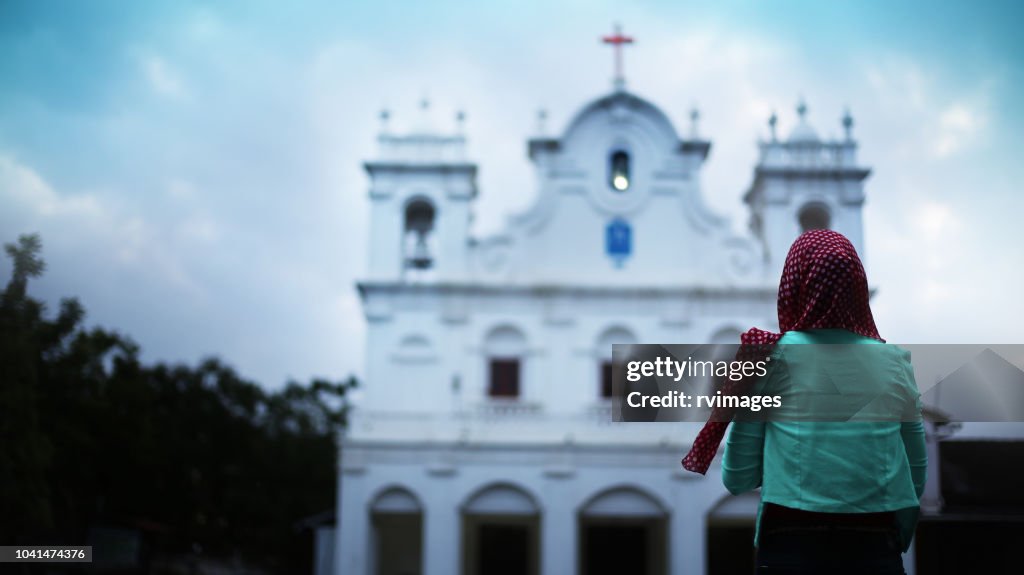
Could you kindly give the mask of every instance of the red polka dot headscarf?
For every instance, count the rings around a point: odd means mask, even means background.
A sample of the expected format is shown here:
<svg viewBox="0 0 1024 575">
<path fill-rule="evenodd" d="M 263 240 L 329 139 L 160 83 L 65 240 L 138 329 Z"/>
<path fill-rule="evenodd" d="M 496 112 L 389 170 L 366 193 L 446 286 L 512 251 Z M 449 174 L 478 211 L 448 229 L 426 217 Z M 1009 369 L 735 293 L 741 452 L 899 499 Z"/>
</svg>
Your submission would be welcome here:
<svg viewBox="0 0 1024 575">
<path fill-rule="evenodd" d="M 746 360 L 764 356 L 785 332 L 829 328 L 839 328 L 882 341 L 877 331 L 869 305 L 869 293 L 865 271 L 856 250 L 846 236 L 831 230 L 811 230 L 798 237 L 789 250 L 781 276 L 777 304 L 780 334 L 753 328 L 741 335 L 741 346 L 737 354 L 737 360 Z M 731 414 L 714 413 L 697 436 L 692 447 L 682 462 L 684 469 L 705 474 L 724 436 Z"/>
</svg>

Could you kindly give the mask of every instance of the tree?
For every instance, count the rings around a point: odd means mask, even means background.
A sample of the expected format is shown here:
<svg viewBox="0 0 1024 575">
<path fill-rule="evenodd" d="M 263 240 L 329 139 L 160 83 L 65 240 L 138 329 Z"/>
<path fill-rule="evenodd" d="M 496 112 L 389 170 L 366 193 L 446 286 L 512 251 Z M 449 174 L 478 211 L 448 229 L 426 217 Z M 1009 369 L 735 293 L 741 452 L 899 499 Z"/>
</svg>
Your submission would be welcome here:
<svg viewBox="0 0 1024 575">
<path fill-rule="evenodd" d="M 12 275 L 0 300 L 0 364 L 3 382 L 0 386 L 0 455 L 0 516 L 7 518 L 3 523 L 10 526 L 0 534 L 6 540 L 18 543 L 18 531 L 7 532 L 16 525 L 32 533 L 48 530 L 54 526 L 46 477 L 52 461 L 52 444 L 40 428 L 38 413 L 38 371 L 39 342 L 33 334 L 45 332 L 51 337 L 56 326 L 40 326 L 43 305 L 25 296 L 28 279 L 40 276 L 46 266 L 39 257 L 41 242 L 37 235 L 22 235 L 16 244 L 5 244 L 5 252 L 14 260 Z M 66 323 L 74 306 L 68 305 L 61 315 Z"/>
<path fill-rule="evenodd" d="M 55 318 L 47 320 L 46 305 L 28 296 L 28 282 L 45 271 L 39 236 L 24 236 L 4 247 L 14 263 L 12 275 L 0 299 L 0 359 L 4 378 L 0 391 L 0 511 L 0 540 L 20 544 L 82 544 L 93 526 L 143 527 L 160 533 L 150 543 L 157 554 L 187 553 L 196 543 L 210 555 L 242 554 L 247 560 L 286 573 L 294 563 L 294 521 L 333 506 L 338 432 L 347 420 L 346 394 L 357 384 L 354 378 L 336 382 L 317 378 L 307 385 L 291 382 L 275 393 L 243 378 L 216 357 L 203 360 L 197 366 L 145 364 L 139 359 L 139 345 L 117 332 L 83 326 L 84 308 L 74 299 L 64 299 Z M 309 550 L 302 548 L 300 558 L 308 562 Z"/>
</svg>

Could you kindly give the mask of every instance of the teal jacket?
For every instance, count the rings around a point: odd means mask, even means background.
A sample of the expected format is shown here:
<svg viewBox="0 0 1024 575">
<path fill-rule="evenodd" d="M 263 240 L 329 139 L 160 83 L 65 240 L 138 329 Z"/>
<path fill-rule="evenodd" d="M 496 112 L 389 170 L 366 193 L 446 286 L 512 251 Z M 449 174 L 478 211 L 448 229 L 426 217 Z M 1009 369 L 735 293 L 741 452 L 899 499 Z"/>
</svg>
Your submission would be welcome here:
<svg viewBox="0 0 1024 575">
<path fill-rule="evenodd" d="M 731 493 L 736 494 L 762 487 L 754 543 L 758 546 L 763 505 L 768 502 L 805 511 L 845 513 L 895 511 L 904 551 L 908 550 L 919 515 L 919 499 L 925 486 L 927 461 L 924 431 L 920 414 L 920 402 L 908 351 L 840 329 L 787 332 L 773 350 L 769 371 L 761 385 L 766 389 L 785 390 L 784 398 L 822 391 L 823 386 L 834 392 L 875 386 L 891 398 L 902 398 L 907 405 L 903 417 L 881 421 L 770 421 L 766 422 L 734 421 L 726 443 L 722 466 L 723 483 Z M 854 354 L 804 353 L 788 344 L 849 344 L 853 343 L 874 344 L 881 346 L 870 350 L 870 362 Z"/>
</svg>

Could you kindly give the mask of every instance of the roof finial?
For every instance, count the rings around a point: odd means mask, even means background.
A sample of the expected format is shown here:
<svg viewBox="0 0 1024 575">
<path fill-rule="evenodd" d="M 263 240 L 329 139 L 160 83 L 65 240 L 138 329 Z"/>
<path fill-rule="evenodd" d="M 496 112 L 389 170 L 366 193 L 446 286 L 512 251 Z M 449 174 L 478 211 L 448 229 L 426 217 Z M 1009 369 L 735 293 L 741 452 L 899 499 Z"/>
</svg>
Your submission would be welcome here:
<svg viewBox="0 0 1024 575">
<path fill-rule="evenodd" d="M 466 113 L 461 109 L 457 111 L 455 116 L 457 132 L 460 134 L 462 134 L 464 130 L 464 126 L 466 118 Z"/>
<path fill-rule="evenodd" d="M 544 135 L 546 129 L 547 111 L 543 108 L 538 110 L 536 115 L 537 121 L 537 131 L 538 135 Z"/>
<path fill-rule="evenodd" d="M 388 130 L 388 125 L 390 118 L 390 112 L 387 108 L 383 108 L 379 113 L 379 118 L 381 126 L 380 131 L 385 134 Z"/>
<path fill-rule="evenodd" d="M 697 107 L 693 106 L 690 111 L 691 129 L 691 138 L 695 140 L 698 139 L 698 122 L 700 118 L 700 113 Z"/>
<path fill-rule="evenodd" d="M 846 141 L 853 141 L 852 130 L 854 123 L 849 107 L 844 109 L 844 114 L 842 118 L 842 125 L 844 129 Z"/>
<path fill-rule="evenodd" d="M 778 119 L 776 112 L 773 110 L 768 120 L 768 124 L 770 129 L 771 141 L 777 141 L 777 132 L 776 130 Z"/>
<path fill-rule="evenodd" d="M 424 94 L 420 99 L 418 103 L 419 112 L 417 116 L 416 124 L 413 131 L 418 134 L 428 134 L 435 133 L 437 129 L 433 122 L 434 118 L 431 108 L 432 103 L 429 97 L 424 90 Z"/>
<path fill-rule="evenodd" d="M 621 91 L 625 89 L 625 81 L 623 69 L 622 54 L 622 47 L 626 44 L 633 44 L 634 38 L 622 34 L 621 24 L 616 23 L 614 26 L 614 35 L 602 37 L 602 42 L 612 45 L 614 50 L 615 74 L 613 80 L 614 90 Z"/>
<path fill-rule="evenodd" d="M 796 110 L 801 121 L 805 121 L 808 108 L 805 101 L 802 95 L 799 99 Z"/>
</svg>

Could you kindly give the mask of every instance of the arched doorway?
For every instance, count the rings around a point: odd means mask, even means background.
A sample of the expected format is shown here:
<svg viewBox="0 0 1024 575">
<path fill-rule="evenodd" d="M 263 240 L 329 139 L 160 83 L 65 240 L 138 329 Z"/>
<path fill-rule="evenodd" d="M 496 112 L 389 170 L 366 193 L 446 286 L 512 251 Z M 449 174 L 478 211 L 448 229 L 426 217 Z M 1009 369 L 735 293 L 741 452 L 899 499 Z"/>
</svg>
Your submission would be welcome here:
<svg viewBox="0 0 1024 575">
<path fill-rule="evenodd" d="M 624 573 L 639 575 L 664 575 L 667 571 L 668 512 L 656 499 L 637 488 L 629 487 L 618 487 L 601 492 L 582 506 L 578 514 L 579 546 L 579 574 L 584 575 L 620 575 Z"/>
<path fill-rule="evenodd" d="M 537 575 L 539 570 L 540 509 L 532 495 L 517 487 L 507 484 L 494 484 L 478 491 L 462 506 L 463 575 Z"/>
<path fill-rule="evenodd" d="M 760 499 L 760 492 L 756 491 L 735 496 L 729 495 L 720 500 L 709 512 L 707 518 L 707 573 L 753 573 L 755 558 L 753 543 L 755 523 Z"/>
<path fill-rule="evenodd" d="M 381 492 L 374 500 L 371 506 L 371 524 L 373 531 L 373 572 L 377 575 L 419 575 L 422 571 L 422 508 L 418 499 L 408 490 L 398 487 L 393 487 Z"/>
</svg>

